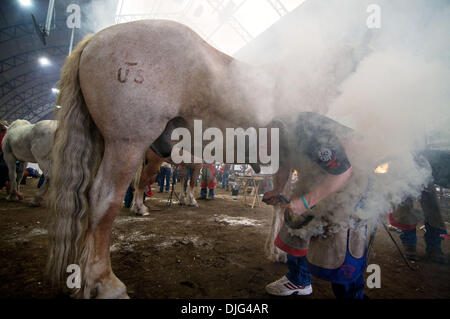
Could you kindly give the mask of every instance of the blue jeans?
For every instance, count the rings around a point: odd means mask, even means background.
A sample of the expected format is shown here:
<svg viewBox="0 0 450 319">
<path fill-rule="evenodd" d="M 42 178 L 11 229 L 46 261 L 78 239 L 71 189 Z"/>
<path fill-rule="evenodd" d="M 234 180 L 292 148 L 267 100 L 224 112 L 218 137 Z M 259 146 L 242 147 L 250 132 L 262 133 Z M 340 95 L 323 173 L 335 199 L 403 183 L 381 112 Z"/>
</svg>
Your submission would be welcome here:
<svg viewBox="0 0 450 319">
<path fill-rule="evenodd" d="M 177 169 L 175 169 L 172 176 L 172 183 L 175 184 L 178 182 L 179 174 L 180 176 L 180 171 Z"/>
<path fill-rule="evenodd" d="M 187 168 L 187 173 L 185 181 L 186 179 L 186 183 L 184 187 L 184 192 L 186 192 L 187 186 L 189 183 L 191 176 L 193 172 L 193 170 L 191 167 Z"/>
<path fill-rule="evenodd" d="M 289 271 L 285 276 L 293 283 L 302 286 L 306 286 L 311 284 L 311 275 L 309 267 L 309 263 L 305 257 L 295 257 L 288 254 L 287 257 L 287 266 Z M 361 274 L 352 282 L 343 284 L 331 283 L 333 291 L 337 299 L 364 299 L 364 293 L 363 293 L 365 286 L 364 275 L 362 271 Z"/>
<path fill-rule="evenodd" d="M 291 282 L 297 285 L 303 286 L 307 286 L 311 284 L 311 274 L 309 268 L 309 264 L 305 256 L 303 257 L 295 257 L 287 253 L 287 260 L 286 264 L 289 270 L 286 276 Z"/>
<path fill-rule="evenodd" d="M 129 186 L 126 192 L 124 200 L 124 204 L 125 208 L 130 208 L 132 203 L 133 197 L 133 188 L 130 186 Z"/>
<path fill-rule="evenodd" d="M 207 198 L 208 190 L 207 188 L 201 188 L 200 194 L 201 196 L 201 198 L 205 199 Z M 214 192 L 214 188 L 210 188 L 209 191 L 209 195 L 208 195 L 210 199 L 214 199 L 215 194 Z"/>
<path fill-rule="evenodd" d="M 160 171 L 160 192 L 162 192 L 164 188 L 164 184 L 166 183 L 166 191 L 169 191 L 170 187 L 171 168 L 166 167 L 162 167 Z"/>
<path fill-rule="evenodd" d="M 222 176 L 222 189 L 224 189 L 228 187 L 229 175 L 230 175 L 229 171 L 225 171 Z"/>
<path fill-rule="evenodd" d="M 40 188 L 44 182 L 45 181 L 45 177 L 43 173 L 40 177 L 39 182 L 38 180 L 37 188 Z"/>
<path fill-rule="evenodd" d="M 134 190 L 132 186 L 129 186 L 126 192 L 124 200 L 124 207 L 126 208 L 130 208 L 131 206 L 134 194 Z M 145 201 L 146 197 L 145 191 L 143 194 L 143 201 Z"/>
<path fill-rule="evenodd" d="M 426 231 L 424 235 L 425 244 L 427 249 L 434 248 L 441 249 L 441 243 L 443 239 L 439 236 L 442 234 L 446 235 L 447 234 L 446 230 L 436 228 L 432 226 L 425 220 L 425 227 Z M 417 246 L 417 239 L 416 230 L 415 228 L 412 230 L 402 230 L 401 235 L 400 233 L 400 238 L 404 246 Z"/>
</svg>

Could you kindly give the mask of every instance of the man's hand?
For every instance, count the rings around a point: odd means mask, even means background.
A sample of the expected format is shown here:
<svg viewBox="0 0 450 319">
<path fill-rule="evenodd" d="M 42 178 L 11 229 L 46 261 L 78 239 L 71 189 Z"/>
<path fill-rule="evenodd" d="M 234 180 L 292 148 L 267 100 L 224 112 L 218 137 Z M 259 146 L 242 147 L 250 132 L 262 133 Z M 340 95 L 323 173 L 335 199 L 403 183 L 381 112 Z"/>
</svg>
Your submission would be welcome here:
<svg viewBox="0 0 450 319">
<path fill-rule="evenodd" d="M 280 191 L 278 190 L 272 190 L 265 193 L 264 192 L 263 201 L 264 202 L 269 205 L 275 205 L 279 203 L 279 197 Z"/>
<path fill-rule="evenodd" d="M 302 199 L 300 198 L 295 198 L 290 201 L 290 203 L 282 203 L 280 206 L 283 208 L 285 208 L 291 211 L 296 215 L 300 215 L 304 213 L 307 210 L 303 203 Z"/>
</svg>

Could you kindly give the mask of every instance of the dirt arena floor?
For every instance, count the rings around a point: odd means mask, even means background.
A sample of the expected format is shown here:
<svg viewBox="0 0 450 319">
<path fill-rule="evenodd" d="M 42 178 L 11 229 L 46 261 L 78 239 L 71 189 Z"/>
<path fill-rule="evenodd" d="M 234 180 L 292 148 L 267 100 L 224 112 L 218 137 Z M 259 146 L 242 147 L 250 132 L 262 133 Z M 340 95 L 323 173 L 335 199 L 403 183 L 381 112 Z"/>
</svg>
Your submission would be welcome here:
<svg viewBox="0 0 450 319">
<path fill-rule="evenodd" d="M 167 208 L 168 193 L 156 193 L 153 198 L 147 199 L 146 204 L 155 210 L 147 217 L 136 217 L 128 209 L 122 208 L 114 225 L 111 252 L 113 269 L 117 275 L 127 286 L 131 298 L 272 298 L 263 291 L 266 284 L 281 277 L 287 271 L 283 264 L 270 262 L 264 255 L 264 246 L 271 222 L 271 208 L 267 206 L 252 209 L 233 197 L 227 192 L 217 189 L 217 199 L 210 201 L 199 201 L 200 208 L 182 207 L 175 203 Z M 33 208 L 27 206 L 34 192 L 37 180 L 28 178 L 27 185 L 21 185 L 26 200 L 19 202 L 6 202 L 6 190 L 0 191 L 0 298 L 50 298 L 59 297 L 51 293 L 43 275 L 47 251 L 47 237 L 45 226 L 47 211 L 45 207 Z M 366 294 L 372 298 L 450 298 L 450 266 L 424 261 L 413 263 L 414 271 L 406 266 L 384 229 L 380 225 L 375 239 L 374 254 L 370 262 L 381 266 L 381 289 L 366 289 Z M 318 299 L 334 297 L 329 283 L 313 278 L 313 296 L 303 297 L 294 296 L 288 298 Z M 422 231 L 418 230 L 419 238 L 418 253 L 423 257 L 425 253 Z M 450 240 L 443 242 L 444 251 L 448 258 L 450 251 Z M 398 233 L 391 231 L 399 244 Z"/>
</svg>

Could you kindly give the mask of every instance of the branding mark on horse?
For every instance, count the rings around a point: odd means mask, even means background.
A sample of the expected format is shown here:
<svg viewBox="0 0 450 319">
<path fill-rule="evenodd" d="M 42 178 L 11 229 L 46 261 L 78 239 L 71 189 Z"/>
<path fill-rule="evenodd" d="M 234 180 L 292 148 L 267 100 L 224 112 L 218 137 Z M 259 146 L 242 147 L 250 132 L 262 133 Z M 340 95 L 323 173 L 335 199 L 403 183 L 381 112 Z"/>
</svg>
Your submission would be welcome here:
<svg viewBox="0 0 450 319">
<path fill-rule="evenodd" d="M 137 75 L 134 80 L 134 82 L 138 83 L 140 83 L 138 84 L 143 83 L 144 79 L 143 75 L 142 74 L 143 70 L 142 69 L 138 69 L 136 73 Z"/>
<path fill-rule="evenodd" d="M 133 69 L 133 67 L 137 66 L 139 62 L 125 62 L 126 67 L 125 68 L 125 74 L 123 74 L 122 70 L 123 68 L 121 67 L 118 69 L 117 78 L 119 82 L 124 83 L 128 81 L 128 77 L 130 73 L 130 71 L 134 73 L 134 76 L 133 81 L 136 83 L 140 84 L 144 82 L 143 69 Z"/>
<path fill-rule="evenodd" d="M 118 71 L 117 78 L 119 82 L 124 83 L 127 81 L 129 73 L 129 69 L 126 69 L 124 77 L 122 77 L 122 68 L 119 68 Z"/>
</svg>

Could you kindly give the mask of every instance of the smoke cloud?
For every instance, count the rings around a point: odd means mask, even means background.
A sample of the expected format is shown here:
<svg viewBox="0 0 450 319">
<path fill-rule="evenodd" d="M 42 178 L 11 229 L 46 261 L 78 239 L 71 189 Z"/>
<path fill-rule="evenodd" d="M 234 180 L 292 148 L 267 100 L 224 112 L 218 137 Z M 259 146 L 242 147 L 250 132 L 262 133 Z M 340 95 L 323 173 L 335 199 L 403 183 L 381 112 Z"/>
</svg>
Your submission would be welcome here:
<svg viewBox="0 0 450 319">
<path fill-rule="evenodd" d="M 447 34 L 450 29 L 450 5 L 449 1 L 403 0 L 394 1 L 334 0 L 309 0 L 253 43 L 239 52 L 237 57 L 250 63 L 259 63 L 276 78 L 278 87 L 276 95 L 278 115 L 292 117 L 299 112 L 308 111 L 318 112 L 354 129 L 359 138 L 347 151 L 353 166 L 362 179 L 353 183 L 347 195 L 334 198 L 334 202 L 323 208 L 323 212 L 335 207 L 344 207 L 348 213 L 355 213 L 350 203 L 351 195 L 356 193 L 364 179 L 370 181 L 364 193 L 365 200 L 364 208 L 359 210 L 357 215 L 361 218 L 375 218 L 390 211 L 409 196 L 418 197 L 422 189 L 431 179 L 431 170 L 429 166 L 417 162 L 414 155 L 425 148 L 439 136 L 440 148 L 449 148 L 450 142 L 450 39 Z M 370 4 L 376 4 L 380 8 L 381 28 L 368 28 L 366 22 L 371 13 L 366 11 Z M 323 219 L 318 218 L 308 227 L 311 233 L 323 233 L 326 226 L 333 226 L 333 221 L 324 223 Z M 390 164 L 387 174 L 374 174 L 375 166 L 386 162 Z M 306 230 L 296 235 L 305 235 Z"/>
</svg>

